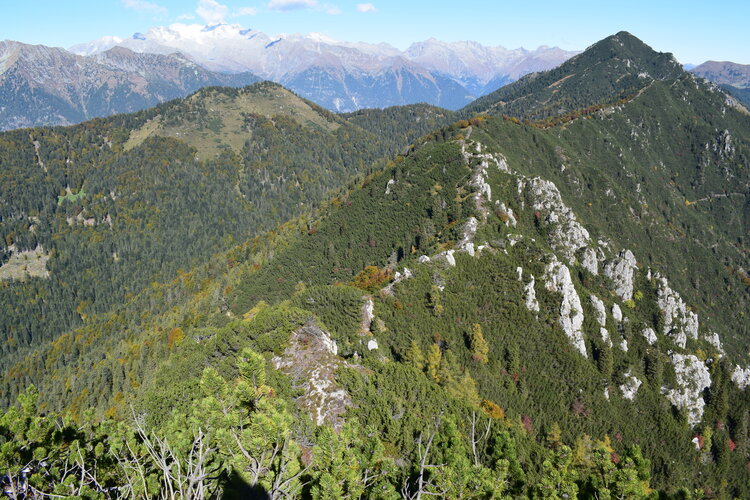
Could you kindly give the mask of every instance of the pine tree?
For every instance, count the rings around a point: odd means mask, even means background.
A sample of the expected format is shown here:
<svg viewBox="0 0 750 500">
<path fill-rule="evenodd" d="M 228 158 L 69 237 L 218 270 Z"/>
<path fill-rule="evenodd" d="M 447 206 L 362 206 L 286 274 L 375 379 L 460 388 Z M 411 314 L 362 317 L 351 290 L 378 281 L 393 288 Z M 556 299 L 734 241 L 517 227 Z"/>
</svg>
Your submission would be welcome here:
<svg viewBox="0 0 750 500">
<path fill-rule="evenodd" d="M 742 414 L 740 421 L 739 426 L 737 433 L 737 441 L 738 449 L 740 453 L 747 453 L 748 449 L 750 449 L 750 411 L 745 410 Z"/>
<path fill-rule="evenodd" d="M 612 376 L 614 365 L 614 358 L 612 348 L 609 344 L 603 342 L 599 347 L 598 352 L 597 366 L 602 376 L 609 380 Z"/>
<path fill-rule="evenodd" d="M 520 368 L 520 349 L 518 343 L 514 339 L 507 343 L 506 348 L 506 356 L 507 368 L 508 372 L 512 374 L 518 372 Z"/>
<path fill-rule="evenodd" d="M 534 497 L 545 498 L 578 498 L 578 487 L 576 483 L 578 476 L 576 469 L 574 465 L 570 448 L 564 445 L 556 450 L 547 450 L 547 457 L 543 460 L 541 470 L 541 477 L 533 487 Z"/>
</svg>

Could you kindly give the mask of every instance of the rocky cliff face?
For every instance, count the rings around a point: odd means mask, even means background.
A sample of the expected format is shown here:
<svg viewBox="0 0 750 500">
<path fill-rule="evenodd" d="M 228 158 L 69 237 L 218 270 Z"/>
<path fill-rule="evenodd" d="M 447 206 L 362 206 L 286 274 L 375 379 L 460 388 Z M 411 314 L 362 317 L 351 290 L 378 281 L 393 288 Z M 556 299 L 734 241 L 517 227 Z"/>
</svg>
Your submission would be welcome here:
<svg viewBox="0 0 750 500">
<path fill-rule="evenodd" d="M 538 177 L 528 178 L 515 171 L 502 154 L 489 152 L 480 142 L 469 140 L 460 141 L 466 166 L 476 165 L 466 188 L 474 191 L 474 204 L 480 217 L 469 217 L 462 225 L 461 238 L 454 247 L 431 257 L 424 256 L 418 260 L 421 266 L 456 266 L 456 252 L 479 258 L 483 253 L 503 251 L 506 245 L 512 246 L 525 239 L 522 234 L 513 235 L 511 222 L 503 209 L 509 234 L 504 242 L 482 240 L 488 220 L 488 207 L 505 207 L 505 203 L 492 194 L 500 191 L 490 179 L 502 174 L 505 183 L 517 186 L 517 194 L 525 205 L 513 216 L 536 220 L 546 231 L 547 244 L 552 251 L 544 258 L 547 262 L 542 278 L 545 292 L 551 294 L 560 329 L 575 350 L 586 359 L 590 357 L 587 347 L 594 338 L 625 353 L 630 349 L 625 333 L 630 322 L 636 279 L 648 279 L 656 290 L 655 304 L 664 323 L 660 332 L 648 327 L 639 332 L 649 346 L 655 346 L 660 339 L 667 339 L 673 349 L 667 354 L 676 376 L 675 384 L 662 386 L 661 392 L 676 408 L 685 412 L 689 425 L 696 425 L 701 421 L 706 403 L 703 397 L 704 390 L 712 385 L 709 370 L 711 360 L 701 360 L 689 350 L 688 343 L 699 341 L 700 325 L 698 315 L 689 309 L 681 295 L 671 288 L 662 274 L 640 267 L 635 254 L 627 249 L 615 250 L 600 237 L 595 243 L 587 229 L 578 220 L 575 213 L 563 200 L 559 190 L 553 182 Z M 578 290 L 581 285 L 572 277 L 571 266 L 578 266 L 593 279 L 601 266 L 614 300 L 609 307 L 593 293 L 588 297 L 598 331 L 587 331 L 584 327 L 586 313 Z M 540 309 L 538 296 L 541 291 L 532 275 L 528 276 L 522 267 L 517 267 L 518 278 L 524 285 L 524 302 L 529 312 L 538 313 Z M 643 383 L 643 376 L 628 369 L 618 376 L 624 381 L 618 386 L 624 399 L 634 401 Z M 749 385 L 747 371 L 738 366 L 731 377 L 740 390 Z M 721 341 L 717 333 L 705 331 L 701 340 L 721 353 Z M 390 294 L 398 288 L 398 282 L 388 286 Z"/>
</svg>

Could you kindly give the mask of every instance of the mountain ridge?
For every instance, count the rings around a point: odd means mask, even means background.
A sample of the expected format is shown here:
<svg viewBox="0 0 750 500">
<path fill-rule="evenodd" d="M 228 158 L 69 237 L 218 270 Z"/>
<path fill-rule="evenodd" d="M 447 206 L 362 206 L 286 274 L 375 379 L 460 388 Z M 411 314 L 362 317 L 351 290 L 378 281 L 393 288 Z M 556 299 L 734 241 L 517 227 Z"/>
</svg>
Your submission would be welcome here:
<svg viewBox="0 0 750 500">
<path fill-rule="evenodd" d="M 198 25 L 175 24 L 168 27 L 156 27 L 127 39 L 112 37 L 71 47 L 71 51 L 91 55 L 117 43 L 140 52 L 164 53 L 178 49 L 209 68 L 233 71 L 246 70 L 283 84 L 304 96 L 330 109 L 338 111 L 352 111 L 375 103 L 376 107 L 413 103 L 417 97 L 431 104 L 456 109 L 466 104 L 474 97 L 495 89 L 497 85 L 513 80 L 530 71 L 550 68 L 574 54 L 557 48 L 541 47 L 535 50 L 518 49 L 510 50 L 500 47 L 486 47 L 474 42 L 445 43 L 433 39 L 413 44 L 403 52 L 387 44 L 376 44 L 340 42 L 317 34 L 303 35 L 282 35 L 275 39 L 258 30 L 245 29 L 238 25 L 221 24 L 208 28 Z M 420 93 L 410 96 L 390 91 L 379 98 L 366 91 L 366 87 L 379 84 L 381 89 L 388 89 L 398 85 L 401 76 L 389 76 L 391 72 L 402 71 L 409 66 L 407 74 Z M 386 76 L 385 82 L 377 82 Z"/>
<path fill-rule="evenodd" d="M 670 53 L 658 53 L 630 33 L 623 31 L 595 43 L 582 53 L 573 57 L 552 70 L 540 74 L 534 73 L 477 100 L 462 110 L 464 114 L 487 112 L 494 114 L 505 114 L 522 118 L 539 119 L 561 115 L 573 111 L 630 97 L 645 87 L 648 82 L 674 77 L 682 72 L 681 67 Z M 526 108 L 533 111 L 526 115 Z"/>
<path fill-rule="evenodd" d="M 63 49 L 5 41 L 0 43 L 0 58 L 3 62 L 0 73 L 0 130 L 38 125 L 64 125 L 80 122 L 90 118 L 140 110 L 169 99 L 183 96 L 205 85 L 243 86 L 259 80 L 256 76 L 249 73 L 228 75 L 207 71 L 179 54 L 161 55 L 138 54 L 123 48 L 111 49 L 95 56 L 85 57 L 72 54 Z"/>
<path fill-rule="evenodd" d="M 736 88 L 745 89 L 750 87 L 750 65 L 744 65 L 726 61 L 707 61 L 689 70 L 691 72 L 707 79 L 719 85 L 729 85 Z"/>
</svg>

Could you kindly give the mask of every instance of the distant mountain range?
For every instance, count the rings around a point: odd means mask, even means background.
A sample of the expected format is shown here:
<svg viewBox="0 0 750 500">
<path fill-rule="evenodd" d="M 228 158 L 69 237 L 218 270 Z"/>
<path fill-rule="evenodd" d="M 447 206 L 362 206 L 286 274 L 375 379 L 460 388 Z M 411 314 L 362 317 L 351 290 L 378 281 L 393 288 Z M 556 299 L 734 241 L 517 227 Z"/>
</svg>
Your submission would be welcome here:
<svg viewBox="0 0 750 500">
<path fill-rule="evenodd" d="M 713 61 L 708 61 L 690 70 L 692 73 L 705 78 L 719 85 L 726 91 L 747 105 L 750 105 L 750 65 L 743 65 L 725 61 L 721 62 Z"/>
<path fill-rule="evenodd" d="M 43 125 L 67 125 L 102 116 L 137 111 L 174 98 L 183 97 L 203 87 L 215 85 L 241 87 L 262 79 L 275 81 L 319 105 L 338 113 L 422 102 L 452 110 L 462 109 L 477 99 L 521 79 L 528 95 L 539 96 L 537 73 L 557 67 L 578 53 L 544 46 L 532 50 L 489 47 L 470 41 L 448 43 L 434 39 L 415 43 L 403 51 L 385 43 L 375 44 L 336 41 L 321 34 L 269 36 L 259 31 L 226 24 L 209 26 L 176 24 L 166 27 L 156 27 L 126 39 L 109 36 L 71 47 L 71 51 L 10 41 L 0 42 L 0 130 Z M 709 61 L 690 70 L 712 81 L 747 105 L 750 101 L 750 66 Z M 576 108 L 581 103 L 559 103 L 560 92 L 556 82 L 549 81 L 547 111 L 538 106 L 532 107 L 539 116 Z M 612 90 L 614 83 L 588 85 L 594 76 L 578 74 L 558 85 L 581 87 L 596 92 L 589 101 Z M 519 87 L 503 90 L 491 99 L 508 113 L 514 108 L 530 109 L 525 97 L 506 105 L 501 93 L 518 92 Z M 484 102 L 479 100 L 468 109 L 479 110 Z M 597 74 L 612 74 L 600 69 Z M 647 67 L 640 73 L 650 75 Z"/>
<path fill-rule="evenodd" d="M 695 74 L 701 76 L 719 85 L 725 84 L 738 88 L 750 88 L 750 65 L 744 65 L 725 61 L 721 62 L 713 61 L 707 61 L 689 70 Z"/>
<path fill-rule="evenodd" d="M 63 49 L 3 40 L 0 44 L 0 130 L 41 125 L 65 125 L 77 123 L 91 118 L 140 110 L 168 100 L 187 95 L 202 87 L 215 85 L 239 87 L 248 85 L 260 79 L 249 72 L 229 74 L 210 71 L 178 54 L 150 54 L 136 53 L 123 47 L 117 47 L 86 57 L 73 54 Z"/>
<path fill-rule="evenodd" d="M 576 53 L 557 48 L 541 47 L 535 50 L 487 47 L 475 42 L 448 43 L 433 39 L 413 44 L 405 52 L 385 43 L 377 44 L 341 42 L 319 34 L 270 36 L 257 30 L 245 29 L 238 25 L 220 24 L 212 26 L 174 24 L 167 27 L 157 27 L 125 39 L 110 36 L 72 47 L 71 51 L 81 55 L 97 54 L 116 46 L 126 47 L 136 52 L 168 54 L 177 51 L 186 55 L 192 60 L 214 71 L 249 71 L 265 79 L 276 81 L 323 106 L 335 111 L 350 111 L 370 107 L 381 107 L 420 102 L 456 109 L 526 74 L 555 67 Z"/>
</svg>

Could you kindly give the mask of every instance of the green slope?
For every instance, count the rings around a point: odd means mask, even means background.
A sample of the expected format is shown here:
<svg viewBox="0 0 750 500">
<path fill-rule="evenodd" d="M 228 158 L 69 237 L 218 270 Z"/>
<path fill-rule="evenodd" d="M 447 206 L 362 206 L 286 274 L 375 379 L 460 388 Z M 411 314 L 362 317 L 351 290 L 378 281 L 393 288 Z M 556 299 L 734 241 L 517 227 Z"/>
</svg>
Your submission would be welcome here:
<svg viewBox="0 0 750 500">
<path fill-rule="evenodd" d="M 637 41 L 620 33 L 591 48 L 578 72 L 609 74 L 599 62 L 603 47 L 614 50 L 604 61 L 632 60 L 633 72 L 648 67 L 656 77 L 638 88 L 638 73 L 617 73 L 608 81 L 633 79 L 624 103 L 605 85 L 580 99 L 562 82 L 558 100 L 597 108 L 560 120 L 526 124 L 499 116 L 477 117 L 437 130 L 314 213 L 292 221 L 203 262 L 199 268 L 142 291 L 129 302 L 44 345 L 3 372 L 9 396 L 31 381 L 40 386 L 44 408 L 62 410 L 85 421 L 84 409 L 128 421 L 133 407 L 146 425 L 189 449 L 196 429 L 212 428 L 221 464 L 252 485 L 280 494 L 272 480 L 279 468 L 267 467 L 260 483 L 252 484 L 252 469 L 231 440 L 233 429 L 245 429 L 242 439 L 271 453 L 273 431 L 289 437 L 290 471 L 304 471 L 290 481 L 296 497 L 331 498 L 351 494 L 387 498 L 416 494 L 421 483 L 429 493 L 450 498 L 507 496 L 736 497 L 749 496 L 750 396 L 737 369 L 747 366 L 747 249 L 750 123 L 745 111 L 729 106 L 724 93 L 672 68 L 668 57 L 649 52 Z M 386 122 L 364 125 L 386 112 L 351 116 L 370 130 L 386 130 Z M 255 369 L 237 367 L 238 354 L 248 346 L 264 358 L 241 354 L 240 363 L 255 359 Z M 529 94 L 523 109 L 546 109 L 545 99 Z M 272 391 L 258 387 L 259 365 Z M 488 431 L 478 437 L 473 421 Z M 426 462 L 434 472 L 419 471 Z"/>
<path fill-rule="evenodd" d="M 388 117 L 395 134 L 376 134 L 330 113 L 275 84 L 261 83 L 242 89 L 206 88 L 187 98 L 167 103 L 148 111 L 88 122 L 74 127 L 18 130 L 0 134 L 0 265 L 11 264 L 3 270 L 0 285 L 0 328 L 4 333 L 0 363 L 5 371 L 20 350 L 26 352 L 87 321 L 92 315 L 111 310 L 156 281 L 168 280 L 230 246 L 317 208 L 326 199 L 356 179 L 386 164 L 383 158 L 403 149 L 421 132 L 406 117 L 399 123 Z M 34 263 L 25 275 L 19 259 L 32 250 L 46 263 L 46 270 L 38 272 Z M 385 116 L 371 120 L 371 126 L 384 121 Z"/>
</svg>

